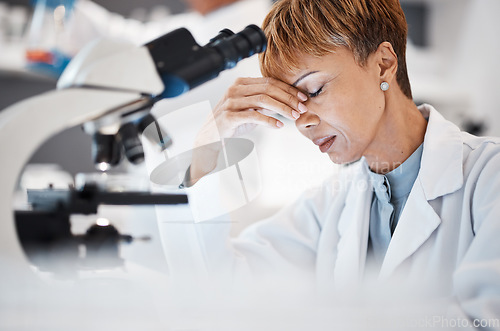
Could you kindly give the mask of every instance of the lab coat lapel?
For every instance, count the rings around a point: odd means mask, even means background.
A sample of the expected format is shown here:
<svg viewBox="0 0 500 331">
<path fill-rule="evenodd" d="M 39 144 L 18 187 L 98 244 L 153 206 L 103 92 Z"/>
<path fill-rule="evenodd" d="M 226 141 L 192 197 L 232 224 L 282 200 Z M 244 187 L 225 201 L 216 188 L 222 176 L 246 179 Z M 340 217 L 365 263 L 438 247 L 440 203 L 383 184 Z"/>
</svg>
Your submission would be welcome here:
<svg viewBox="0 0 500 331">
<path fill-rule="evenodd" d="M 355 170 L 358 174 L 354 176 L 347 196 L 344 208 L 339 220 L 338 227 L 340 238 L 337 247 L 337 257 L 335 265 L 334 274 L 335 286 L 340 288 L 349 285 L 354 285 L 359 283 L 363 274 L 366 258 L 369 227 L 369 216 L 371 200 L 373 192 L 367 171 L 367 166 L 364 160 L 355 165 Z"/>
<path fill-rule="evenodd" d="M 431 235 L 440 224 L 441 220 L 425 197 L 423 188 L 418 177 L 408 199 L 388 248 L 379 276 L 380 279 L 384 279 L 390 276 L 399 265 L 416 251 Z"/>
</svg>

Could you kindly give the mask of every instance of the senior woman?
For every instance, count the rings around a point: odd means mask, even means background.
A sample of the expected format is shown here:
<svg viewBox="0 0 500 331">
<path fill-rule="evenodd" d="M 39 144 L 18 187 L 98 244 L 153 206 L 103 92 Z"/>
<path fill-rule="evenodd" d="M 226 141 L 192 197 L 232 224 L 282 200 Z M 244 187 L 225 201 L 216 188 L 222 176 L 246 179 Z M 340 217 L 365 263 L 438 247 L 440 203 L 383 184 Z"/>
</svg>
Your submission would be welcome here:
<svg viewBox="0 0 500 331">
<path fill-rule="evenodd" d="M 196 239 L 182 250 L 168 248 L 187 245 L 185 239 L 173 230 L 166 251 L 172 272 L 183 269 L 184 262 L 178 256 L 199 249 L 203 266 L 220 275 L 236 277 L 240 274 L 281 275 L 303 281 L 310 277 L 321 287 L 327 288 L 358 284 L 368 278 L 414 286 L 435 297 L 446 298 L 451 309 L 461 316 L 472 318 L 500 317 L 500 153 L 500 139 L 476 137 L 463 132 L 446 120 L 430 105 L 417 106 L 413 103 L 405 59 L 407 27 L 403 12 L 397 0 L 278 0 L 262 24 L 268 39 L 267 51 L 260 58 L 263 78 L 241 78 L 231 87 L 214 111 L 215 123 L 208 123 L 199 135 L 200 142 L 219 133 L 224 138 L 236 136 L 258 125 L 278 129 L 284 124 L 269 113 L 276 113 L 295 121 L 297 128 L 335 163 L 344 165 L 337 177 L 325 182 L 322 187 L 307 193 L 273 217 L 250 226 L 236 239 L 230 241 L 224 229 L 229 225 L 196 226 Z M 214 169 L 218 150 L 203 150 L 194 155 L 190 171 L 192 185 Z"/>
</svg>

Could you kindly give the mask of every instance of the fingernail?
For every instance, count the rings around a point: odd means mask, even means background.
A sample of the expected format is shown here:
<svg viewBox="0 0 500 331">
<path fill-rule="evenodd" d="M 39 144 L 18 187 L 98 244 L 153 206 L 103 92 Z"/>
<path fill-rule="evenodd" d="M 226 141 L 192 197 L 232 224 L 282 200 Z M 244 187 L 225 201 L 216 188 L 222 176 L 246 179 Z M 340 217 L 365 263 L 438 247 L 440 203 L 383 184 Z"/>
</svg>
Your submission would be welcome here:
<svg viewBox="0 0 500 331">
<path fill-rule="evenodd" d="M 294 110 L 293 112 L 292 110 L 292 115 L 294 119 L 298 119 L 300 115 L 300 113 Z"/>
<path fill-rule="evenodd" d="M 308 111 L 307 107 L 304 104 L 300 103 L 298 105 L 298 111 L 299 109 L 300 113 L 304 113 Z"/>
<path fill-rule="evenodd" d="M 297 94 L 298 98 L 302 101 L 306 101 L 307 100 L 307 96 L 303 93 L 299 91 Z"/>
<path fill-rule="evenodd" d="M 280 128 L 284 126 L 284 124 L 282 122 L 278 121 L 277 120 L 276 125 L 279 129 Z"/>
</svg>

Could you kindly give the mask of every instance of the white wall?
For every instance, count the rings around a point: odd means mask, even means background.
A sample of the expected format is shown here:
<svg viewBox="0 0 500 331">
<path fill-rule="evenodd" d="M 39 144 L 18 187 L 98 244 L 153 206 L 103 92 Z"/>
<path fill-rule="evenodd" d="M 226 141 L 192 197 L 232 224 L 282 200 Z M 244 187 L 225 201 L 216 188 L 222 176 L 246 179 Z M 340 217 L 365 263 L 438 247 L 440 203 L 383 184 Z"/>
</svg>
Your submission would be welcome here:
<svg viewBox="0 0 500 331">
<path fill-rule="evenodd" d="M 417 101 L 430 102 L 448 118 L 463 127 L 468 122 L 472 121 L 485 123 L 486 129 L 482 134 L 493 135 L 500 135 L 500 108 L 497 104 L 496 98 L 500 88 L 500 68 L 497 63 L 500 53 L 500 0 L 403 0 L 403 2 L 418 2 L 427 4 L 430 10 L 428 31 L 430 47 L 423 49 L 409 46 L 407 59 L 414 96 Z"/>
</svg>

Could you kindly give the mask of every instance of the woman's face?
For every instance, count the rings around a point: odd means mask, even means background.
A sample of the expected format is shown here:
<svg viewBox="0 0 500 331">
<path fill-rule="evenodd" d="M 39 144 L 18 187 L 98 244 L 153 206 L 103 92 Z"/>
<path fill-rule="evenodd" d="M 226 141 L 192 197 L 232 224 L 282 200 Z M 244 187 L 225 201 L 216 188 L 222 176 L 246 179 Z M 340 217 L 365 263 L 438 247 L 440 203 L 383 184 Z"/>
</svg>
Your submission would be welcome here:
<svg viewBox="0 0 500 331">
<path fill-rule="evenodd" d="M 346 163 L 355 161 L 362 157 L 372 153 L 376 148 L 374 142 L 384 115 L 385 103 L 384 93 L 380 88 L 380 68 L 375 57 L 370 55 L 366 64 L 362 67 L 356 63 L 352 52 L 344 48 L 340 48 L 335 52 L 322 57 L 305 56 L 300 59 L 301 67 L 283 78 L 287 83 L 295 86 L 309 96 L 306 104 L 308 110 L 296 121 L 296 125 L 300 132 L 315 143 L 323 153 L 327 153 L 332 161 L 336 163 Z"/>
</svg>

